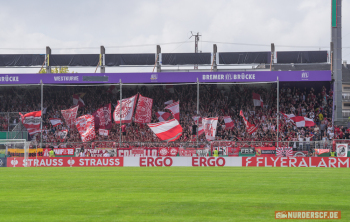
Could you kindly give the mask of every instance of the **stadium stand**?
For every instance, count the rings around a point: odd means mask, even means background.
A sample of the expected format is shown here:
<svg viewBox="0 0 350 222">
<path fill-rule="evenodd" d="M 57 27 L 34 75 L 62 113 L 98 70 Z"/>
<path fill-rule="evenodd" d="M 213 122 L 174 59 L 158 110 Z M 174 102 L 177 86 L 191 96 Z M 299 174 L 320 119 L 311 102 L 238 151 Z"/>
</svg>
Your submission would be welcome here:
<svg viewBox="0 0 350 222">
<path fill-rule="evenodd" d="M 220 116 L 216 140 L 247 141 L 276 141 L 276 87 L 247 85 L 232 85 L 226 88 L 219 85 L 200 85 L 200 114 L 204 117 Z M 310 87 L 285 85 L 280 88 L 280 112 L 288 114 L 294 114 L 298 116 L 304 116 L 312 119 L 316 122 L 316 127 L 298 128 L 290 121 L 285 119 L 281 114 L 279 127 L 280 131 L 279 141 L 329 141 L 335 138 L 343 139 L 350 136 L 344 127 L 336 127 L 334 132 L 332 125 L 332 91 L 329 87 L 330 83 L 324 83 L 315 88 Z M 70 130 L 66 139 L 62 140 L 58 135 L 59 130 L 68 129 L 65 124 L 53 128 L 48 118 L 63 118 L 60 111 L 72 107 L 72 95 L 81 92 L 86 93 L 83 99 L 85 103 L 84 107 L 79 108 L 77 116 L 93 113 L 100 107 L 108 103 L 112 103 L 112 112 L 119 98 L 119 93 L 112 93 L 108 91 L 108 86 L 74 87 L 44 87 L 44 107 L 45 111 L 43 123 L 43 142 L 56 146 L 60 143 L 75 143 L 81 142 L 80 136 L 76 128 Z M 153 99 L 152 122 L 159 122 L 155 114 L 158 111 L 165 111 L 165 102 L 169 100 L 180 101 L 180 123 L 183 128 L 183 134 L 177 142 L 187 142 L 196 141 L 196 137 L 192 135 L 192 125 L 195 124 L 192 117 L 196 116 L 196 103 L 197 99 L 196 86 L 192 85 L 175 85 L 173 93 L 160 86 L 147 86 L 123 87 L 123 97 L 127 98 L 138 93 L 142 95 Z M 40 91 L 34 86 L 27 87 L 7 87 L 2 90 L 2 104 L 0 108 L 0 131 L 8 130 L 8 117 L 3 113 L 10 112 L 28 112 L 40 110 Z M 159 140 L 145 124 L 129 123 L 126 128 L 126 134 L 122 142 L 159 142 Z M 108 137 L 100 136 L 96 130 L 95 146 L 114 146 L 119 140 L 119 124 L 114 123 Z M 256 125 L 258 129 L 252 136 L 246 132 L 243 120 L 239 115 L 239 110 L 243 110 L 245 116 L 249 122 Z M 264 107 L 254 107 L 252 99 L 252 92 L 260 94 L 264 103 Z M 233 129 L 226 129 L 222 116 L 230 116 L 234 123 Z M 19 122 L 19 115 L 11 118 L 11 122 Z M 205 135 L 200 135 L 199 142 L 206 142 Z M 100 145 L 97 141 L 113 141 Z M 35 138 L 39 143 L 40 135 Z"/>
</svg>

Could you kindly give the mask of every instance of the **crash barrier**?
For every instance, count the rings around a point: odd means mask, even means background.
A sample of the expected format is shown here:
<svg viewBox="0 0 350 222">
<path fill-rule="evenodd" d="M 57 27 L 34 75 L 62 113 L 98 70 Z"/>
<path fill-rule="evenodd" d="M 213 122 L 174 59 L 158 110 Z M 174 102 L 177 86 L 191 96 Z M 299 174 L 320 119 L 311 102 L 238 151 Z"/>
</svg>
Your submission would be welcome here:
<svg viewBox="0 0 350 222">
<path fill-rule="evenodd" d="M 76 157 L 64 158 L 60 157 L 44 158 L 34 158 L 12 157 L 7 159 L 7 167 L 177 167 L 181 166 L 194 167 L 319 167 L 342 168 L 349 168 L 349 157 L 265 157 Z"/>
<path fill-rule="evenodd" d="M 60 145 L 62 146 L 55 145 L 54 151 L 56 156 L 71 157 L 101 157 L 108 153 L 107 157 L 124 157 L 131 156 L 135 157 L 144 156 L 185 156 L 189 157 L 194 156 L 213 156 L 214 150 L 218 150 L 218 155 L 224 157 L 245 156 L 280 157 L 303 156 L 331 156 L 331 151 L 336 151 L 336 145 L 333 141 L 332 145 L 322 141 L 313 142 L 313 146 L 308 142 L 299 142 L 296 147 L 293 144 L 297 142 L 279 142 L 277 148 L 272 145 L 277 145 L 277 142 L 250 142 L 214 141 L 208 144 L 197 146 L 192 143 L 181 143 L 180 146 L 174 146 L 180 144 L 174 144 L 161 147 L 155 147 L 155 145 L 166 145 L 159 143 L 126 143 L 127 146 L 112 148 L 115 146 L 115 142 L 103 142 L 101 147 L 96 145 L 97 142 L 92 143 L 92 147 L 85 144 L 78 143 L 79 148 L 74 148 L 71 143 L 66 146 Z M 49 157 L 49 152 L 52 148 L 31 148 L 29 151 L 29 157 Z M 23 157 L 24 155 L 23 149 L 7 149 L 7 157 Z M 339 155 L 346 158 L 348 150 L 346 147 L 346 155 Z M 140 145 L 149 145 L 146 147 L 140 147 Z M 344 145 L 348 148 L 348 143 Z M 339 156 L 337 151 L 335 156 Z"/>
<path fill-rule="evenodd" d="M 31 148 L 39 147 L 42 148 L 82 148 L 86 149 L 107 148 L 120 148 L 143 147 L 171 147 L 194 148 L 202 148 L 209 147 L 213 144 L 220 146 L 235 147 L 270 147 L 268 146 L 277 147 L 277 146 L 284 147 L 291 147 L 299 151 L 306 151 L 308 148 L 313 149 L 317 148 L 322 149 L 332 149 L 332 141 L 278 141 L 280 142 L 274 141 L 227 141 L 223 140 L 221 141 L 204 141 L 194 142 L 153 142 L 123 142 L 121 143 L 113 141 L 105 141 L 83 142 L 71 142 L 49 143 L 44 143 L 41 145 L 34 142 L 31 146 Z"/>
</svg>

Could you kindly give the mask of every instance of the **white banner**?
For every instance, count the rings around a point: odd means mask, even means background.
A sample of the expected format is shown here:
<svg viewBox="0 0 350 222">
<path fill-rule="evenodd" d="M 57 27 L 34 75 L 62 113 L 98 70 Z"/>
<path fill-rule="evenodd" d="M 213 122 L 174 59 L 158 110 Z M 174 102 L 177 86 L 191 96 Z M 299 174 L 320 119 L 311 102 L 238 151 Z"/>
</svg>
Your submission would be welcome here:
<svg viewBox="0 0 350 222">
<path fill-rule="evenodd" d="M 145 167 L 168 167 L 172 166 L 205 167 L 220 167 L 218 166 L 225 167 L 229 166 L 231 167 L 235 166 L 236 167 L 242 167 L 242 157 L 233 157 L 235 158 L 229 157 L 124 157 L 124 166 Z"/>
<path fill-rule="evenodd" d="M 337 157 L 347 157 L 348 149 L 348 144 L 336 144 L 336 147 Z"/>
</svg>

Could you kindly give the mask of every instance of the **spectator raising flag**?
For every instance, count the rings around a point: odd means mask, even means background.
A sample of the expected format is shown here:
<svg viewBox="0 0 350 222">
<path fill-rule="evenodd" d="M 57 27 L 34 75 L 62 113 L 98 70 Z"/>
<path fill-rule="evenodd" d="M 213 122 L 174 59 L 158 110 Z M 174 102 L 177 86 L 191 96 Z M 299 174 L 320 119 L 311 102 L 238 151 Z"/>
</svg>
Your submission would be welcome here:
<svg viewBox="0 0 350 222">
<path fill-rule="evenodd" d="M 250 134 L 252 134 L 257 131 L 257 127 L 253 124 L 249 123 L 244 116 L 243 112 L 244 111 L 240 110 L 240 115 L 243 119 L 246 126 L 246 131 Z"/>
</svg>

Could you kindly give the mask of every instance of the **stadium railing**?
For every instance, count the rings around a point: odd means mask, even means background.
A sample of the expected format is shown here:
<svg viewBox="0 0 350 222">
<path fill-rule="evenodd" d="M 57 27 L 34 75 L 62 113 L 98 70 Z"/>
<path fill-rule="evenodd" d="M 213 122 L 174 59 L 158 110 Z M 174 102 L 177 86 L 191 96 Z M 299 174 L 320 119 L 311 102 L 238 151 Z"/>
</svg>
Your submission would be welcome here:
<svg viewBox="0 0 350 222">
<path fill-rule="evenodd" d="M 170 147 L 193 148 L 210 147 L 211 144 L 220 143 L 225 143 L 230 147 L 277 147 L 277 141 L 233 141 L 219 140 L 219 141 L 192 142 L 168 142 L 170 143 L 162 142 L 123 142 L 121 143 L 113 141 L 107 141 L 81 142 L 73 142 L 51 143 L 43 143 L 42 148 L 51 148 L 49 147 L 65 148 L 69 147 L 74 148 L 80 148 L 82 147 L 91 149 L 98 148 L 118 148 L 141 147 Z M 278 141 L 278 147 L 291 147 L 296 150 L 301 151 L 306 151 L 307 148 L 314 149 L 330 149 L 332 146 L 332 141 L 305 141 L 301 142 L 297 141 Z M 40 146 L 33 143 L 33 146 Z M 350 140 L 347 141 L 350 143 Z"/>
</svg>

